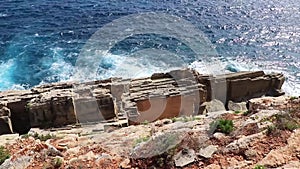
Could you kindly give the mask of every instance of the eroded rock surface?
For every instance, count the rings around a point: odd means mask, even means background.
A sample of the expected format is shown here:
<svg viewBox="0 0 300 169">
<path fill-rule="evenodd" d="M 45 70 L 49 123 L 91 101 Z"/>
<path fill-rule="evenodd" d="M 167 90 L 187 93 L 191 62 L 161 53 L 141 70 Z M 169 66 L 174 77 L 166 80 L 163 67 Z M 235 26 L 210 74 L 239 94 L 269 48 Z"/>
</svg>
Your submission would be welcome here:
<svg viewBox="0 0 300 169">
<path fill-rule="evenodd" d="M 283 74 L 273 74 L 265 75 L 262 71 L 254 72 L 242 72 L 217 76 L 202 75 L 194 70 L 188 69 L 183 70 L 176 70 L 166 73 L 158 73 L 154 74 L 150 77 L 137 79 L 131 79 L 111 78 L 106 80 L 102 80 L 82 83 L 72 82 L 54 83 L 37 86 L 29 90 L 17 91 L 5 91 L 0 93 L 0 134 L 18 133 L 23 134 L 28 132 L 31 127 L 49 128 L 54 127 L 59 127 L 75 123 L 85 124 L 109 120 L 118 121 L 120 126 L 125 126 L 129 124 L 137 124 L 147 121 L 151 122 L 160 119 L 202 114 L 205 108 L 208 111 L 215 111 L 214 106 L 208 106 L 207 102 L 215 99 L 219 100 L 225 104 L 230 100 L 234 102 L 239 102 L 264 95 L 277 96 L 283 94 L 280 90 L 284 80 Z M 256 104 L 251 104 L 253 108 Z"/>
</svg>

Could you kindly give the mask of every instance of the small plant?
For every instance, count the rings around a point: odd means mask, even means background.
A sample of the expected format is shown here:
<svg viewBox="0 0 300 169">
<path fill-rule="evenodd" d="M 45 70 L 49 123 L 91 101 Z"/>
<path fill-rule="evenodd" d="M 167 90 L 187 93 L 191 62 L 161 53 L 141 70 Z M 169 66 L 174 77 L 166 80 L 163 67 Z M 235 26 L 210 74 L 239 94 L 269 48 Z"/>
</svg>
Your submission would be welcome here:
<svg viewBox="0 0 300 169">
<path fill-rule="evenodd" d="M 0 166 L 6 159 L 10 158 L 10 155 L 8 150 L 7 149 L 6 150 L 4 146 L 0 146 Z"/>
<path fill-rule="evenodd" d="M 287 130 L 294 131 L 292 130 L 296 129 L 300 127 L 300 124 L 288 114 L 284 114 L 282 115 L 275 115 L 274 118 L 275 125 L 280 129 L 283 130 Z"/>
<path fill-rule="evenodd" d="M 237 110 L 233 112 L 236 114 L 240 114 L 242 112 L 238 110 Z"/>
<path fill-rule="evenodd" d="M 264 169 L 266 168 L 262 165 L 257 165 L 253 168 L 256 169 Z"/>
<path fill-rule="evenodd" d="M 250 111 L 245 111 L 244 110 L 243 115 L 246 116 L 251 113 L 250 112 Z"/>
<path fill-rule="evenodd" d="M 184 116 L 182 117 L 174 117 L 171 119 L 173 123 L 174 122 L 180 121 L 183 122 L 187 122 L 191 121 L 200 120 L 201 118 L 200 117 L 190 116 Z"/>
<path fill-rule="evenodd" d="M 274 135 L 278 135 L 279 134 L 279 130 L 276 126 L 272 125 L 271 125 L 267 127 L 266 134 L 267 136 Z"/>
<path fill-rule="evenodd" d="M 222 132 L 223 133 L 228 134 L 233 131 L 234 127 L 233 125 L 233 121 L 232 120 L 220 119 L 211 123 L 210 124 L 210 128 L 211 132 L 213 129 L 213 132 L 218 131 Z"/>
<path fill-rule="evenodd" d="M 173 123 L 178 121 L 180 120 L 176 117 L 174 117 L 171 119 Z"/>
<path fill-rule="evenodd" d="M 290 97 L 291 102 L 292 101 L 297 99 L 299 98 L 295 96 L 291 96 L 293 97 Z"/>
<path fill-rule="evenodd" d="M 53 159 L 52 163 L 55 169 L 56 168 L 60 168 L 58 167 L 62 166 L 63 162 L 62 158 L 56 157 L 57 158 Z"/>
<path fill-rule="evenodd" d="M 56 136 L 52 134 L 42 135 L 44 134 L 33 133 L 35 134 L 26 134 L 21 136 L 21 137 L 26 139 L 27 138 L 31 136 L 32 137 L 35 139 L 38 139 L 42 141 L 45 141 L 49 139 L 53 139 L 57 137 Z"/>
<path fill-rule="evenodd" d="M 146 120 L 140 124 L 144 125 L 148 125 L 149 123 L 149 121 Z"/>
<path fill-rule="evenodd" d="M 294 129 L 300 128 L 300 125 L 294 122 L 290 121 L 288 122 L 286 122 L 285 127 L 287 129 L 291 131 L 296 130 Z"/>
</svg>

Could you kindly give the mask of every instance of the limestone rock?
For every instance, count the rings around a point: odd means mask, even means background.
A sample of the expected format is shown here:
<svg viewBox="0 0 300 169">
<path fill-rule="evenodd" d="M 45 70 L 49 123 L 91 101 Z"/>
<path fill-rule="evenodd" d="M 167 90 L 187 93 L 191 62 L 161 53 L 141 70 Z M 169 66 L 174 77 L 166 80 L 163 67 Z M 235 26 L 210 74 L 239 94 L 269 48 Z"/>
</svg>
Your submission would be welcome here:
<svg viewBox="0 0 300 169">
<path fill-rule="evenodd" d="M 150 138 L 145 140 L 145 141 L 138 145 L 132 150 L 131 157 L 136 159 L 143 158 L 148 158 L 163 154 L 164 153 L 175 147 L 181 143 L 183 139 L 187 136 L 188 130 L 186 129 L 178 129 L 180 130 L 172 131 L 172 130 L 157 134 L 154 136 Z"/>
<path fill-rule="evenodd" d="M 283 94 L 280 90 L 284 80 L 283 74 L 272 74 L 266 75 L 263 71 L 251 72 L 241 72 L 217 76 L 203 75 L 192 69 L 184 69 L 182 70 L 175 70 L 165 73 L 156 73 L 150 77 L 135 79 L 112 78 L 104 80 L 100 80 L 81 83 L 75 82 L 66 82 L 47 84 L 34 87 L 30 90 L 16 91 L 8 91 L 0 92 L 0 117 L 5 116 L 11 120 L 11 131 L 21 134 L 25 134 L 29 131 L 31 127 L 44 127 L 48 128 L 65 126 L 66 125 L 79 123 L 84 124 L 97 123 L 105 121 L 117 121 L 124 120 L 131 124 L 138 124 L 147 121 L 151 122 L 160 119 L 203 114 L 204 108 L 206 113 L 221 111 L 225 111 L 223 103 L 227 104 L 230 99 L 233 102 L 241 102 L 264 95 L 277 96 Z M 264 107 L 256 107 L 260 102 L 252 101 L 250 104 L 251 110 Z M 239 106 L 235 105 L 230 102 L 229 107 L 235 107 L 231 109 L 240 109 L 244 110 L 244 104 Z M 280 107 L 280 104 L 287 102 L 291 99 L 282 98 L 284 99 L 274 106 Z M 300 103 L 300 99 L 293 100 Z M 8 133 L 7 129 L 4 133 Z"/>
<path fill-rule="evenodd" d="M 258 155 L 256 151 L 252 149 L 247 149 L 244 154 L 245 154 L 245 156 L 248 160 L 255 159 L 257 156 Z"/>
<path fill-rule="evenodd" d="M 212 136 L 218 140 L 222 140 L 226 138 L 227 136 L 223 133 L 217 132 L 213 134 L 214 135 Z"/>
<path fill-rule="evenodd" d="M 123 169 L 131 168 L 132 167 L 128 164 L 130 164 L 130 160 L 127 158 L 120 163 L 120 167 Z"/>
<path fill-rule="evenodd" d="M 211 158 L 214 153 L 218 150 L 217 146 L 211 145 L 208 146 L 200 150 L 198 154 L 203 157 L 206 158 Z"/>
<path fill-rule="evenodd" d="M 29 166 L 31 162 L 32 159 L 33 161 L 33 157 L 31 156 L 23 156 L 19 157 L 15 160 L 13 162 L 11 158 L 6 160 L 0 167 L 0 169 L 18 169 L 27 168 L 27 166 Z"/>
<path fill-rule="evenodd" d="M 16 142 L 16 138 L 17 139 L 19 138 L 19 134 L 4 134 L 6 135 L 1 135 L 0 138 L 0 146 L 4 146 L 6 144 L 12 144 Z"/>
<path fill-rule="evenodd" d="M 288 144 L 284 147 L 278 148 L 280 149 L 271 150 L 271 152 L 264 158 L 260 161 L 260 164 L 264 165 L 267 167 L 274 167 L 281 166 L 286 164 L 294 159 L 294 155 L 300 152 L 300 146 L 299 148 L 300 142 L 300 129 L 296 129 L 289 139 L 287 140 Z"/>
<path fill-rule="evenodd" d="M 229 144 L 225 147 L 224 152 L 231 152 L 236 154 L 240 153 L 240 151 L 247 149 L 248 149 L 250 144 L 255 140 L 260 139 L 264 136 L 262 132 L 258 133 L 252 135 L 241 137 L 240 139 L 236 140 Z"/>
<path fill-rule="evenodd" d="M 196 155 L 194 150 L 192 149 L 185 149 L 183 150 L 182 150 L 177 154 L 174 156 L 175 166 L 178 167 L 183 167 L 195 161 Z"/>
<path fill-rule="evenodd" d="M 202 106 L 206 106 L 205 107 L 204 113 L 205 112 L 207 113 L 205 114 L 213 112 L 226 111 L 224 104 L 219 100 L 213 99 L 212 101 L 203 103 Z"/>
<path fill-rule="evenodd" d="M 294 160 L 296 161 L 291 161 L 283 166 L 278 168 L 282 169 L 293 169 L 300 168 L 300 161 L 298 160 Z"/>
<path fill-rule="evenodd" d="M 246 102 L 244 102 L 236 103 L 230 100 L 228 103 L 228 109 L 234 111 L 238 111 L 242 112 L 247 111 Z"/>
</svg>

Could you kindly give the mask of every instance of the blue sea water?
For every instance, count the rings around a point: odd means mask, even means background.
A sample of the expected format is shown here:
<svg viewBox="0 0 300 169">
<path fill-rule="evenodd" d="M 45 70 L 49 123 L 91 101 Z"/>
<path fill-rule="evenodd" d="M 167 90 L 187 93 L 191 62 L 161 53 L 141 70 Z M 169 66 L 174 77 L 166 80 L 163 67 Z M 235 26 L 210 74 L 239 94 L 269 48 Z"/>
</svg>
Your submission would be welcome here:
<svg viewBox="0 0 300 169">
<path fill-rule="evenodd" d="M 215 47 L 224 71 L 261 70 L 268 72 L 283 72 L 287 79 L 283 90 L 292 95 L 300 95 L 300 3 L 296 0 L 272 0 L 268 1 L 260 0 L 161 0 L 110 0 L 33 0 L 29 1 L 21 0 L 0 0 L 0 90 L 29 88 L 42 83 L 55 82 L 68 80 L 72 77 L 76 63 L 82 49 L 91 36 L 100 28 L 116 19 L 132 14 L 136 14 L 148 12 L 159 12 L 180 17 L 195 25 L 212 43 Z M 148 35 L 137 35 L 118 43 L 111 51 L 111 55 L 103 56 L 104 60 L 99 63 L 100 72 L 98 78 L 106 78 L 114 74 L 119 65 L 119 61 L 126 58 L 124 55 L 148 47 L 168 50 L 184 56 L 186 61 L 194 68 L 204 71 L 201 66 L 208 63 L 192 60 L 190 51 L 183 45 L 175 47 L 171 44 L 179 44 L 176 40 L 152 37 Z M 162 71 L 166 69 L 163 64 L 153 65 L 157 62 L 148 62 L 146 57 L 135 62 L 144 62 L 144 64 L 132 66 L 128 63 L 125 71 L 135 71 L 143 66 L 144 76 L 155 71 Z M 151 23 L 142 23 L 151 27 Z"/>
</svg>

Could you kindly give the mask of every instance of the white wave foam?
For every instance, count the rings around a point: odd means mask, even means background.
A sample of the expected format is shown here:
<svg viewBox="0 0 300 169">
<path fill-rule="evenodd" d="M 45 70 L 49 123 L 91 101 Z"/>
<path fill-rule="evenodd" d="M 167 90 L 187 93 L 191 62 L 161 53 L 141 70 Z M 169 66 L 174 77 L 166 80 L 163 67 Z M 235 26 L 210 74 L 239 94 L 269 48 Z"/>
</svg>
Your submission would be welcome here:
<svg viewBox="0 0 300 169">
<path fill-rule="evenodd" d="M 8 15 L 4 13 L 0 13 L 0 17 L 7 17 Z"/>
<path fill-rule="evenodd" d="M 14 84 L 12 78 L 11 80 L 11 75 L 13 67 L 15 64 L 15 63 L 14 59 L 11 59 L 5 62 L 0 62 L 0 78 L 1 76 L 0 81 L 0 90 L 6 90 L 12 88 L 12 87 Z"/>
<path fill-rule="evenodd" d="M 46 71 L 48 71 L 50 75 L 46 77 L 45 78 L 41 83 L 50 82 L 61 81 L 65 81 L 70 80 L 74 70 L 74 66 L 72 64 L 65 61 L 63 55 L 61 54 L 62 50 L 61 48 L 55 48 L 51 49 L 53 52 L 53 57 L 50 59 L 46 59 L 41 63 L 45 65 L 49 65 L 51 67 Z"/>
</svg>

